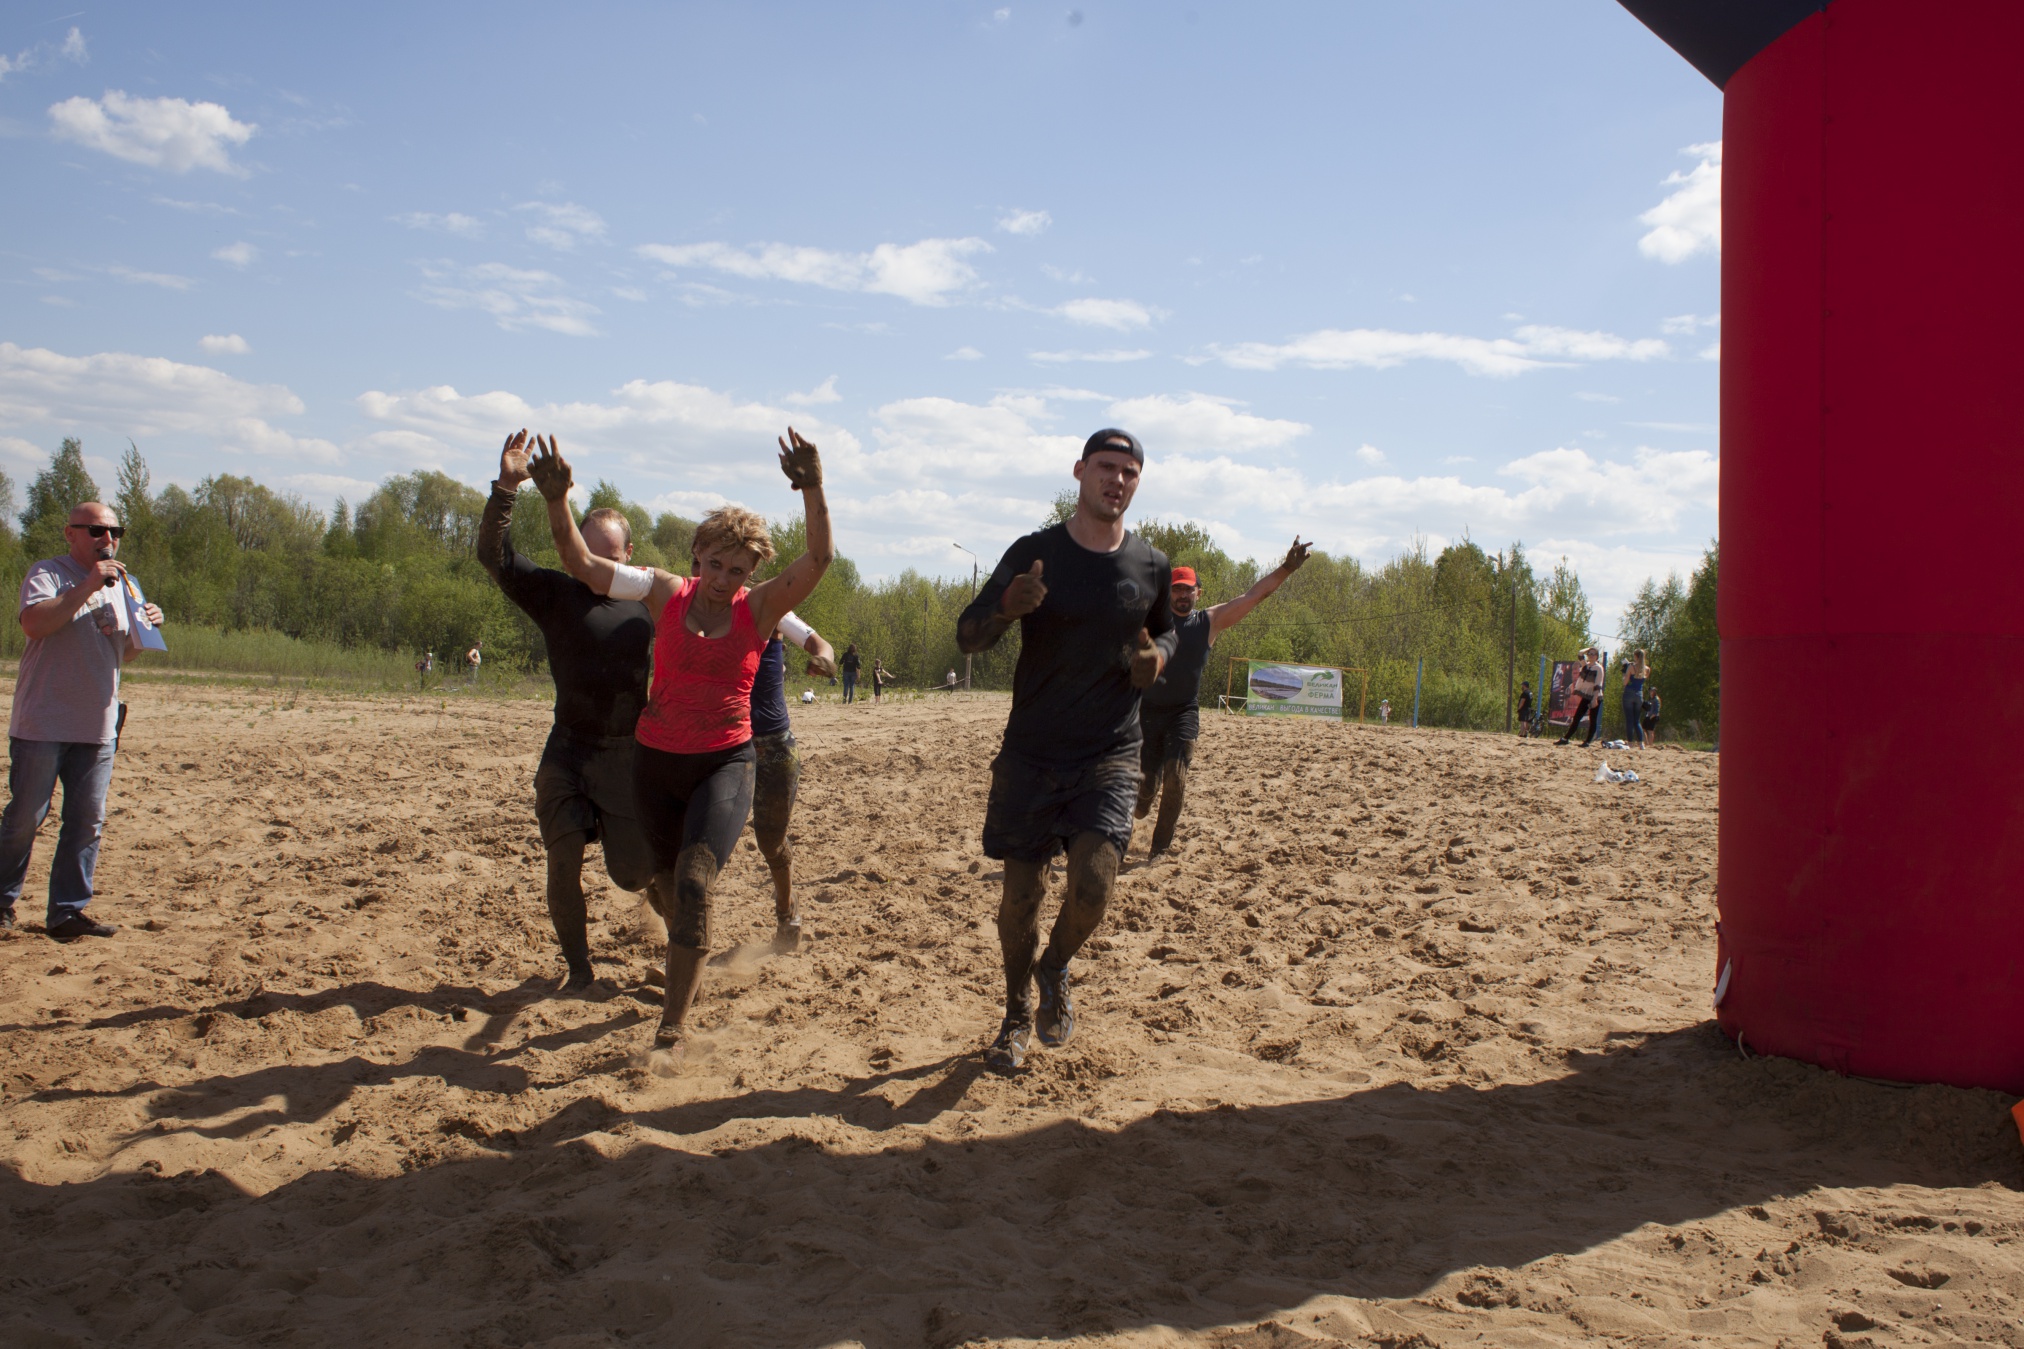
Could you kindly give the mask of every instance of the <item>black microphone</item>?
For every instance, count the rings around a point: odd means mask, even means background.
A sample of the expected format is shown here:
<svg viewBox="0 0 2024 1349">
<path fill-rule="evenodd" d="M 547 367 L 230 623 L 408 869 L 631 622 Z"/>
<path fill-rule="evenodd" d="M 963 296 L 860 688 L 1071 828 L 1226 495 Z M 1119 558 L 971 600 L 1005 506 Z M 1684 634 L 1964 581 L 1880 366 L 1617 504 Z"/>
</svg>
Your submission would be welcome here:
<svg viewBox="0 0 2024 1349">
<path fill-rule="evenodd" d="M 112 560 L 114 550 L 108 547 L 98 550 L 98 556 L 101 561 Z M 116 577 L 108 576 L 103 581 L 103 588 L 112 588 L 116 583 Z"/>
</svg>

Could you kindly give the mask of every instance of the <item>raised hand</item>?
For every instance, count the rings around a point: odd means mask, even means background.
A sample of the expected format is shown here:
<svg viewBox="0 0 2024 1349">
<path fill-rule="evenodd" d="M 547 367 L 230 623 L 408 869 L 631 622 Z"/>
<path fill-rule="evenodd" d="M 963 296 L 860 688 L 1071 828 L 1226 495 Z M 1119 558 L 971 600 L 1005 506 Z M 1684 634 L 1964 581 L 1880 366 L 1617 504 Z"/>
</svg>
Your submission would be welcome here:
<svg viewBox="0 0 2024 1349">
<path fill-rule="evenodd" d="M 1290 574 L 1298 570 L 1308 559 L 1313 546 L 1312 542 L 1302 543 L 1297 536 L 1289 549 L 1280 568 Z"/>
<path fill-rule="evenodd" d="M 512 489 L 529 478 L 528 465 L 530 454 L 527 431 L 522 429 L 507 438 L 502 449 L 499 473 L 497 479 L 501 486 Z"/>
<path fill-rule="evenodd" d="M 833 678 L 837 672 L 833 661 L 818 655 L 810 654 L 807 660 L 807 669 L 810 674 L 825 678 Z"/>
<path fill-rule="evenodd" d="M 545 499 L 555 501 L 565 499 L 574 484 L 570 467 L 559 453 L 558 440 L 552 437 L 536 437 L 537 450 L 528 463 L 528 472 Z"/>
<path fill-rule="evenodd" d="M 1001 597 L 1000 610 L 1007 618 L 1021 618 L 1035 611 L 1045 599 L 1048 590 L 1042 580 L 1043 562 L 1037 558 L 1028 572 L 1014 577 Z"/>
<path fill-rule="evenodd" d="M 1142 690 L 1151 687 L 1158 679 L 1164 664 L 1164 657 L 1155 644 L 1148 630 L 1142 628 L 1130 658 L 1131 682 L 1134 687 Z"/>
<path fill-rule="evenodd" d="M 795 490 L 799 491 L 811 488 L 819 488 L 822 484 L 822 470 L 816 446 L 790 427 L 787 437 L 779 440 L 781 468 Z"/>
</svg>

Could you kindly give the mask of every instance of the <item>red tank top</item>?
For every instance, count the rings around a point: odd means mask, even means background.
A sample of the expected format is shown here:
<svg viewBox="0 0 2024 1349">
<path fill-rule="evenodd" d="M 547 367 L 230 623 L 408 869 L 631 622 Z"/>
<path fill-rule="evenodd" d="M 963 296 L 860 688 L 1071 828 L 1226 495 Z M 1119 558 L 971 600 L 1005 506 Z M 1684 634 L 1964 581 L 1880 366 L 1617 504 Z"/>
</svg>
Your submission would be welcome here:
<svg viewBox="0 0 2024 1349">
<path fill-rule="evenodd" d="M 699 584 L 695 578 L 680 578 L 656 625 L 653 675 L 648 702 L 636 725 L 637 742 L 665 752 L 691 754 L 730 749 L 751 739 L 750 698 L 762 651 L 770 634 L 758 633 L 749 602 L 749 590 L 741 589 L 733 602 L 731 630 L 722 638 L 704 639 L 687 630 L 685 616 Z"/>
</svg>

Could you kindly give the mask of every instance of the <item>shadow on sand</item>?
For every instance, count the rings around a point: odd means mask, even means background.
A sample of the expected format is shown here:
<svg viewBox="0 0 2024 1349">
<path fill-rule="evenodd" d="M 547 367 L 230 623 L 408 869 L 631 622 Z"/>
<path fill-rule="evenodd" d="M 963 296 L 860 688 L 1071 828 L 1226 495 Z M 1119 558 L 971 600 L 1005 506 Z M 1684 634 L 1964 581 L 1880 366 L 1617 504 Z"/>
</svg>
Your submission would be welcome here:
<svg viewBox="0 0 2024 1349">
<path fill-rule="evenodd" d="M 467 1132 L 494 1151 L 377 1179 L 324 1170 L 256 1198 L 211 1173 L 40 1186 L 0 1172 L 15 1319 L 0 1326 L 35 1343 L 300 1343 L 830 1345 L 903 1346 L 1225 1324 L 1324 1295 L 1412 1297 L 1449 1272 L 1582 1251 L 1650 1224 L 1675 1225 L 1820 1187 L 2024 1185 L 2003 1102 L 1990 1093 L 1869 1085 L 1776 1059 L 1746 1062 L 1708 1025 L 1573 1057 L 1564 1076 L 1532 1084 L 1423 1090 L 1395 1084 L 1322 1101 L 1151 1114 L 1120 1127 L 1061 1121 L 1021 1135 L 963 1138 L 978 1076 L 974 1060 L 947 1060 L 823 1089 L 764 1091 L 635 1113 L 587 1099 L 516 1133 Z M 294 1118 L 328 1113 L 347 1094 L 356 1063 L 299 1068 L 236 1089 L 287 1094 Z M 475 1052 L 428 1050 L 400 1072 L 479 1073 L 492 1061 Z M 940 1119 L 937 1138 L 902 1131 L 882 1139 L 840 1129 L 837 1120 L 875 1131 Z M 170 1129 L 195 1125 L 182 1092 L 153 1106 Z M 671 1137 L 716 1129 L 709 1152 Z M 507 1081 L 472 1079 L 473 1090 L 513 1091 Z"/>
</svg>

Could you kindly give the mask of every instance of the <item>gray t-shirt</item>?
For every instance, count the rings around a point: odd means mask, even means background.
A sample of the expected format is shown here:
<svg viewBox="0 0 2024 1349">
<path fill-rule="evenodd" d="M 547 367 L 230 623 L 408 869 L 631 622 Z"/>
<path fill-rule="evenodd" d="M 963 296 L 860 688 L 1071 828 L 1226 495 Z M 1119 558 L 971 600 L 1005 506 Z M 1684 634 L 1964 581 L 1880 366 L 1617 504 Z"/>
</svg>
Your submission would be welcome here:
<svg viewBox="0 0 2024 1349">
<path fill-rule="evenodd" d="M 12 738 L 48 742 L 105 743 L 114 740 L 122 653 L 128 641 L 124 608 L 117 590 L 99 587 L 67 625 L 49 637 L 29 640 L 18 671 L 9 732 Z M 85 570 L 67 556 L 36 562 L 22 583 L 20 609 L 54 598 L 88 579 Z M 100 632 L 100 613 L 109 608 L 117 626 L 110 635 Z"/>
</svg>

